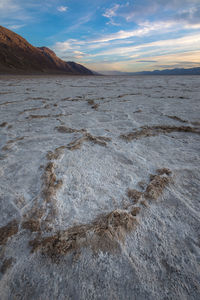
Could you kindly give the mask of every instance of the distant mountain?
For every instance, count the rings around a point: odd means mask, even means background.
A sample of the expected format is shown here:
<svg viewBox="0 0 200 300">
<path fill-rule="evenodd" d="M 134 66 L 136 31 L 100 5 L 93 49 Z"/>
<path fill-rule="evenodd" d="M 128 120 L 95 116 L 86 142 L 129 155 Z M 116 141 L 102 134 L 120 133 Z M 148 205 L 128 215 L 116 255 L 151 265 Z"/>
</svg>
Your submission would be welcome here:
<svg viewBox="0 0 200 300">
<path fill-rule="evenodd" d="M 93 75 L 93 72 L 81 65 L 74 62 L 66 62 L 57 57 L 53 51 L 46 47 L 42 47 L 38 48 L 33 46 L 29 43 L 23 38 L 19 35 L 11 31 L 4 27 L 0 26 L 0 74 L 58 74 L 81 75 Z"/>
<path fill-rule="evenodd" d="M 187 69 L 181 68 L 172 69 L 158 70 L 151 71 L 133 72 L 129 72 L 111 71 L 102 71 L 101 73 L 105 75 L 120 75 L 122 76 L 126 75 L 130 76 L 135 75 L 200 75 L 200 67 L 195 67 L 197 68 L 191 68 Z"/>
<path fill-rule="evenodd" d="M 171 69 L 159 70 L 155 70 L 151 72 L 152 71 L 145 71 L 136 73 L 134 74 L 143 75 L 200 75 L 200 67 L 195 67 L 197 68 L 191 68 L 187 69 L 181 68 Z"/>
</svg>

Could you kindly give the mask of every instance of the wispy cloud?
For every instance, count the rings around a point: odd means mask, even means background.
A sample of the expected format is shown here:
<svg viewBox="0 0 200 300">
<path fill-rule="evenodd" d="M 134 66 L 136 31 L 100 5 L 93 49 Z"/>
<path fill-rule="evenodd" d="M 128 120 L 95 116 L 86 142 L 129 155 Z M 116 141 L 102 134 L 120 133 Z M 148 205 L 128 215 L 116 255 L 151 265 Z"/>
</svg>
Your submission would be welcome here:
<svg viewBox="0 0 200 300">
<path fill-rule="evenodd" d="M 14 30 L 19 29 L 25 26 L 25 24 L 22 24 L 18 25 L 13 25 L 7 26 L 9 29 Z"/>
<path fill-rule="evenodd" d="M 143 42 L 143 46 L 135 45 L 134 38 L 142 38 L 146 36 L 151 36 L 157 39 L 157 36 L 160 34 L 175 32 L 181 29 L 187 30 L 192 28 L 194 26 L 193 30 L 200 28 L 200 24 L 196 24 L 192 26 L 186 25 L 182 26 L 178 26 L 178 24 L 173 21 L 167 22 L 152 22 L 154 23 L 147 22 L 139 25 L 138 29 L 130 31 L 121 30 L 115 33 L 109 35 L 105 35 L 101 37 L 94 39 L 83 40 L 71 39 L 64 42 L 58 42 L 53 46 L 54 50 L 60 53 L 68 50 L 73 48 L 80 50 L 80 48 L 91 49 L 96 50 L 96 56 L 102 52 L 101 49 L 108 47 L 112 44 L 112 48 L 106 52 L 104 50 L 103 54 L 123 54 L 127 55 L 127 51 L 131 52 L 139 49 L 142 47 L 161 47 L 164 42 L 164 47 L 174 45 L 175 39 L 166 39 L 166 41 L 156 41 L 149 44 Z M 185 43 L 191 43 L 191 36 L 185 33 L 187 37 L 183 39 Z M 122 45 L 127 44 L 133 44 L 134 42 L 134 46 L 122 47 Z M 121 45 L 116 49 L 115 44 Z M 181 38 L 176 40 L 180 42 L 183 40 Z M 194 39 L 194 43 L 196 42 Z M 196 40 L 199 41 L 199 39 Z M 118 51 L 118 53 L 115 52 Z"/>
<path fill-rule="evenodd" d="M 1 12 L 3 9 L 4 13 L 6 11 L 10 11 L 15 10 L 19 8 L 19 5 L 16 4 L 15 1 L 11 0 L 0 0 L 0 8 Z"/>
<path fill-rule="evenodd" d="M 70 39 L 70 40 L 63 42 L 58 42 L 53 46 L 55 47 L 53 47 L 55 51 L 61 53 L 61 52 L 65 52 L 69 50 L 73 49 L 73 44 L 76 43 L 77 40 Z"/>
<path fill-rule="evenodd" d="M 0 0 L 0 19 L 2 25 L 8 27 L 12 30 L 18 30 L 22 36 L 30 37 L 29 41 L 37 45 L 37 43 L 43 43 L 49 46 L 53 44 L 52 48 L 60 58 L 74 60 L 98 68 L 102 65 L 106 68 L 122 69 L 141 68 L 145 67 L 146 69 L 165 65 L 186 63 L 184 65 L 194 64 L 198 61 L 192 61 L 192 57 L 198 58 L 194 52 L 200 50 L 200 0 L 140 0 L 130 1 L 114 0 L 110 1 L 106 0 L 96 0 L 92 2 L 89 0 L 75 0 L 71 1 L 57 0 L 43 0 L 39 1 L 31 0 Z M 183 52 L 192 54 L 188 60 L 183 56 Z"/>
<path fill-rule="evenodd" d="M 174 23 L 173 21 L 170 22 L 158 22 L 152 23 L 148 22 L 140 23 L 138 29 L 126 31 L 125 30 L 121 30 L 115 33 L 108 35 L 106 35 L 97 39 L 92 40 L 91 42 L 95 43 L 102 42 L 109 42 L 107 41 L 126 39 L 134 37 L 140 37 L 145 36 L 151 33 L 161 32 L 161 29 L 164 34 L 165 30 L 172 30 L 173 29 L 175 24 Z"/>
<path fill-rule="evenodd" d="M 158 61 L 154 60 L 138 60 L 135 62 L 146 63 L 150 63 L 154 62 L 154 63 Z"/>
<path fill-rule="evenodd" d="M 69 9 L 68 8 L 67 6 L 61 6 L 57 7 L 57 10 L 60 12 L 65 12 Z"/>
<path fill-rule="evenodd" d="M 32 15 L 27 12 L 26 9 L 26 5 L 24 1 L 24 0 L 19 1 L 13 0 L 0 0 L 0 14 L 1 24 L 10 28 L 11 29 L 17 29 L 21 28 L 25 26 L 25 22 L 32 20 Z M 28 7 L 30 5 L 29 3 Z"/>
<path fill-rule="evenodd" d="M 112 8 L 107 8 L 103 14 L 103 16 L 109 19 L 109 23 L 108 21 L 107 24 L 110 24 L 118 26 L 121 24 L 119 24 L 115 22 L 114 23 L 114 18 L 117 14 L 117 10 L 121 7 L 120 6 L 119 4 L 115 4 Z"/>
<path fill-rule="evenodd" d="M 195 34 L 191 34 L 178 38 L 162 40 L 158 40 L 153 42 L 142 42 L 132 45 L 123 46 L 119 44 L 114 47 L 111 41 L 110 47 L 106 48 L 101 48 L 95 53 L 91 54 L 90 50 L 93 44 L 82 43 L 84 41 L 73 40 L 63 43 L 57 43 L 57 49 L 54 48 L 61 57 L 65 57 L 69 56 L 71 58 L 78 59 L 82 63 L 86 64 L 96 70 L 102 70 L 103 66 L 105 70 L 108 69 L 117 70 L 118 67 L 125 70 L 125 68 L 130 69 L 134 67 L 139 70 L 142 64 L 145 66 L 145 69 L 152 69 L 159 65 L 163 64 L 162 60 L 166 60 L 166 64 L 170 63 L 174 65 L 176 61 L 180 64 L 184 65 L 184 61 L 189 61 L 185 59 L 186 53 L 189 53 L 191 65 L 192 66 L 198 62 L 198 53 L 200 58 L 200 33 Z M 80 51 L 81 55 L 77 55 Z M 167 61 L 169 57 L 171 61 Z M 120 61 L 120 65 L 116 63 Z"/>
<path fill-rule="evenodd" d="M 87 66 L 92 69 L 98 71 L 107 71 L 107 70 L 127 72 L 136 72 L 144 70 L 148 70 L 151 71 L 156 69 L 175 68 L 181 67 L 182 68 L 200 67 L 199 57 L 200 53 L 200 51 L 187 51 L 189 52 L 185 52 L 176 54 L 168 54 L 160 56 L 159 55 L 152 58 L 150 57 L 151 62 L 147 62 L 139 63 L 135 60 L 134 59 L 127 61 L 122 60 L 118 60 L 117 62 L 106 61 L 105 63 L 104 61 L 98 62 L 91 62 L 87 63 Z M 155 60 L 157 62 L 152 62 Z"/>
<path fill-rule="evenodd" d="M 199 5 L 195 7 L 192 7 L 185 9 L 180 10 L 178 13 L 171 17 L 174 19 L 178 22 L 182 22 L 182 23 L 195 25 L 200 23 L 200 2 Z"/>
<path fill-rule="evenodd" d="M 120 47 L 114 48 L 104 51 L 97 53 L 96 56 L 100 55 L 102 56 L 109 55 L 120 56 L 130 58 L 137 53 L 137 54 L 141 56 L 144 55 L 148 56 L 150 53 L 151 55 L 154 53 L 157 55 L 158 52 L 161 53 L 177 52 L 178 51 L 200 50 L 200 34 L 196 34 L 194 35 L 188 35 L 180 38 L 161 40 L 149 43 L 143 43 L 131 46 L 125 47 Z"/>
<path fill-rule="evenodd" d="M 180 18 L 182 14 L 182 11 L 186 18 L 187 17 L 192 16 L 191 11 L 196 9 L 197 6 L 200 5 L 199 0 L 167 0 L 169 1 L 163 0 L 143 0 L 138 2 L 132 1 L 128 2 L 122 5 L 118 5 L 117 9 L 113 11 L 115 13 L 111 16 L 113 20 L 118 17 L 122 17 L 128 22 L 140 22 L 152 16 L 157 20 L 158 20 L 163 12 L 166 12 L 165 20 L 167 20 L 167 16 L 174 14 L 174 18 L 175 16 L 180 14 Z M 112 8 L 111 11 L 112 13 Z"/>
</svg>

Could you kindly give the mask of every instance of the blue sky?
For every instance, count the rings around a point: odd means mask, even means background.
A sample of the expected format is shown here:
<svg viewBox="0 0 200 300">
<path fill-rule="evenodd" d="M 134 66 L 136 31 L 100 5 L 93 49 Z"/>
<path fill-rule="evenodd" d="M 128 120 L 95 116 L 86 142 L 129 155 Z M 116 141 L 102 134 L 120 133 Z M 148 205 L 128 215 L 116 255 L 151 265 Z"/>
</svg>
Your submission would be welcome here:
<svg viewBox="0 0 200 300">
<path fill-rule="evenodd" d="M 97 71 L 103 71 L 112 70 L 133 72 L 137 71 L 181 67 L 187 68 L 200 66 L 200 0 L 132 0 L 128 1 L 96 0 L 6 0 L 0 0 L 0 25 L 7 27 L 26 38 L 29 42 L 36 46 L 47 46 L 54 50 L 58 56 L 67 61 L 72 60 L 81 63 L 90 68 Z"/>
</svg>

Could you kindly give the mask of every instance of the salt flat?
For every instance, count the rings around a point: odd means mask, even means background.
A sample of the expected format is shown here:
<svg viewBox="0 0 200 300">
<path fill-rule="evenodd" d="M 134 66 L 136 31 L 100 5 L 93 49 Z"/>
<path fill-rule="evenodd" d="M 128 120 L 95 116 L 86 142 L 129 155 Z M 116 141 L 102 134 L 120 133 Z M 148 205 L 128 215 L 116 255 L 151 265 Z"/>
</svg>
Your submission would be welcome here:
<svg viewBox="0 0 200 300">
<path fill-rule="evenodd" d="M 0 77 L 0 203 L 1 207 L 0 224 L 0 283 L 1 299 L 129 299 L 200 299 L 200 199 L 199 195 L 200 179 L 199 169 L 200 137 L 200 81 L 198 76 L 111 77 L 101 76 L 96 77 L 58 76 L 12 77 Z"/>
</svg>

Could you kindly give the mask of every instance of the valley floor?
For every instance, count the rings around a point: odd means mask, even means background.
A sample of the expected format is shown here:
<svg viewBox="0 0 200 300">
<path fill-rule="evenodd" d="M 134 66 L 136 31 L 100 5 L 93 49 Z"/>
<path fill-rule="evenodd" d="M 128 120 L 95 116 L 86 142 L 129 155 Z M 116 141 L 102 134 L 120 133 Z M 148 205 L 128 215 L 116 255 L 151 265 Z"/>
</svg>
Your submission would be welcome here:
<svg viewBox="0 0 200 300">
<path fill-rule="evenodd" d="M 200 299 L 200 175 L 199 171 L 200 135 L 200 85 L 199 76 L 130 76 L 94 76 L 88 77 L 53 76 L 1 77 L 0 81 L 0 255 L 0 295 L 1 300 L 22 299 L 28 300 L 73 299 L 117 299 L 122 300 L 131 299 Z"/>
</svg>

